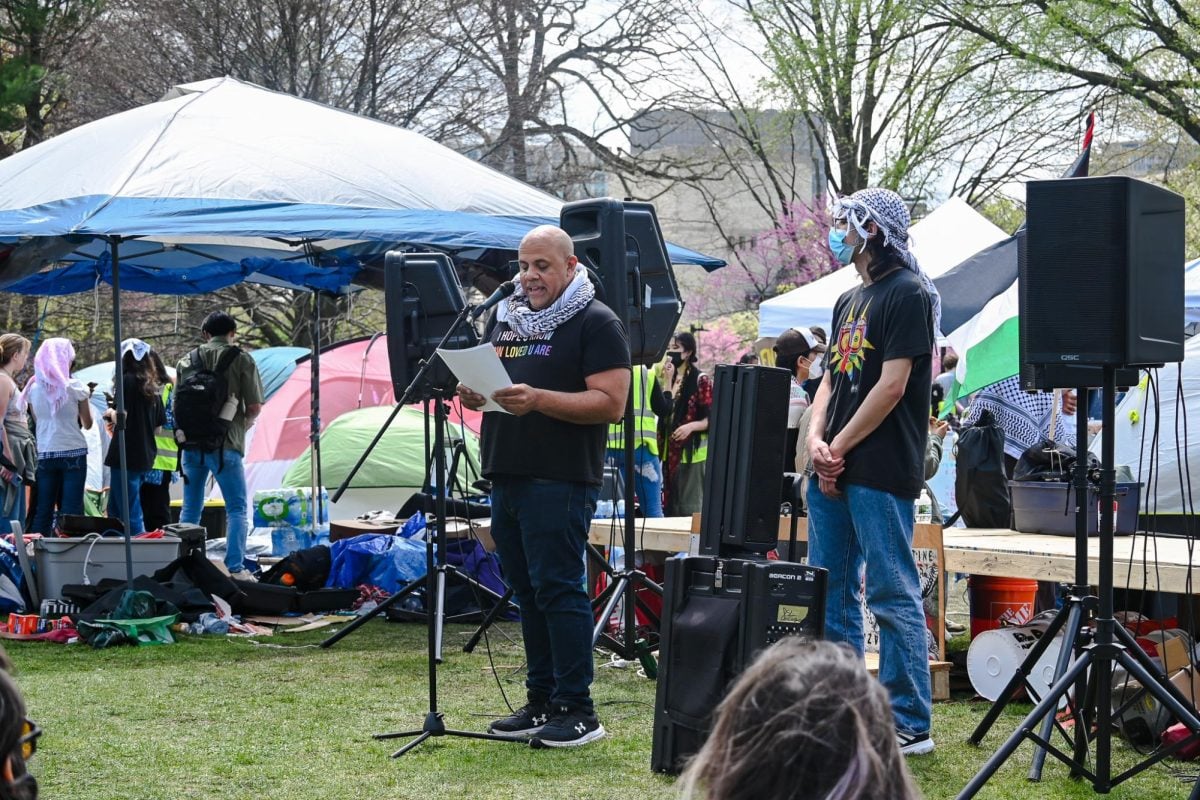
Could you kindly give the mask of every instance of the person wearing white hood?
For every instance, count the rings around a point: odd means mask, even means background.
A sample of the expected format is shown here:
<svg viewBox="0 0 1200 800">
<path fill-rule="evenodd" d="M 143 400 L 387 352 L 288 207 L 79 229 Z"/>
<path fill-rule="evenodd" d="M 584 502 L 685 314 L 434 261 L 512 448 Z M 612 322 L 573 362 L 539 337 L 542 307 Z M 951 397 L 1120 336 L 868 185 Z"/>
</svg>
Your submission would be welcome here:
<svg viewBox="0 0 1200 800">
<path fill-rule="evenodd" d="M 115 437 L 111 442 L 104 462 L 111 474 L 108 510 L 109 517 L 121 518 L 123 497 L 128 497 L 129 519 L 129 533 L 136 536 L 145 530 L 140 500 L 140 487 L 153 465 L 156 455 L 155 433 L 166 421 L 158 375 L 149 358 L 150 346 L 140 339 L 130 338 L 122 342 L 123 389 L 125 406 L 125 471 L 121 471 L 118 450 Z M 116 409 L 107 409 L 103 416 L 110 425 L 116 422 Z"/>
</svg>

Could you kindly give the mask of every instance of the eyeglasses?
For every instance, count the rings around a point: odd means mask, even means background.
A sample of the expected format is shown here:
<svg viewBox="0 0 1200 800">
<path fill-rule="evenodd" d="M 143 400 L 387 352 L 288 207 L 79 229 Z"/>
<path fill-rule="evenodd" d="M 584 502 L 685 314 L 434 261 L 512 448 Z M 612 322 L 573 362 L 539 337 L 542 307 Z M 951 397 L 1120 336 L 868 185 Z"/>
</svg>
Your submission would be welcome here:
<svg viewBox="0 0 1200 800">
<path fill-rule="evenodd" d="M 22 758 L 27 761 L 37 752 L 37 740 L 42 734 L 42 729 L 34 722 L 27 718 L 23 720 L 22 730 L 22 734 L 17 743 L 21 746 Z"/>
</svg>

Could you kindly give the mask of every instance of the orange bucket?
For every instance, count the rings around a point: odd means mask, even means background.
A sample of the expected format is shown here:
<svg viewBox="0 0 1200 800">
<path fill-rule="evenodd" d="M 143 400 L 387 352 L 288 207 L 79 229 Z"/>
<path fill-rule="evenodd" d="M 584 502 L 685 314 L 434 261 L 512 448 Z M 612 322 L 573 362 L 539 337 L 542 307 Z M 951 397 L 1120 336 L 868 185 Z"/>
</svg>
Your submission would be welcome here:
<svg viewBox="0 0 1200 800">
<path fill-rule="evenodd" d="M 1038 586 L 1037 581 L 1032 580 L 979 575 L 971 575 L 968 579 L 968 585 L 972 638 L 983 632 L 1008 625 L 1023 625 L 1033 617 L 1035 600 Z"/>
</svg>

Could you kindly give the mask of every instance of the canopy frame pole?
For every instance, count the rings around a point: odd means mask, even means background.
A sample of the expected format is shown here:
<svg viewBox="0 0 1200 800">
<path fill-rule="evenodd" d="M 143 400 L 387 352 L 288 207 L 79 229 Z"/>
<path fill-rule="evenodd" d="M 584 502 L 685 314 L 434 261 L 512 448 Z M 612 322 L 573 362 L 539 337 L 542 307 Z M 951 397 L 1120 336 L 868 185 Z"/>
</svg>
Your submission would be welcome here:
<svg viewBox="0 0 1200 800">
<path fill-rule="evenodd" d="M 311 531 L 315 542 L 323 507 L 320 494 L 322 481 L 320 447 L 320 405 L 319 392 L 321 336 L 321 291 L 315 287 L 312 291 L 312 309 L 311 322 L 312 356 L 310 372 L 310 475 L 312 511 Z M 319 255 L 311 240 L 304 240 L 303 245 L 304 251 L 311 265 L 319 268 Z"/>
<path fill-rule="evenodd" d="M 110 479 L 110 492 L 119 491 L 118 497 L 125 542 L 126 569 L 127 585 L 131 589 L 133 578 L 132 539 L 129 488 L 126 442 L 126 413 L 122 344 L 123 338 L 120 295 L 119 246 L 123 238 L 119 236 L 111 236 L 107 238 L 109 244 L 112 266 L 112 285 L 114 349 L 114 390 L 115 406 L 114 443 L 117 447 L 119 468 L 121 473 L 122 483 L 119 487 Z"/>
</svg>

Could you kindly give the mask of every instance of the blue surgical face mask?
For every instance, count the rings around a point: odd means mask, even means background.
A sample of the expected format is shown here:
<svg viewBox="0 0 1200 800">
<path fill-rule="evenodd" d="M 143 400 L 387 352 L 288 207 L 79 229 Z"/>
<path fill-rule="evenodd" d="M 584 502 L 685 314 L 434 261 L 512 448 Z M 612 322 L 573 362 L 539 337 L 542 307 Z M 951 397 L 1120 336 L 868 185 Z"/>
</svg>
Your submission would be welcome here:
<svg viewBox="0 0 1200 800">
<path fill-rule="evenodd" d="M 845 265 L 849 265 L 853 259 L 855 248 L 856 247 L 845 242 L 847 231 L 834 227 L 829 230 L 828 237 L 828 243 L 831 251 L 840 264 Z"/>
</svg>

